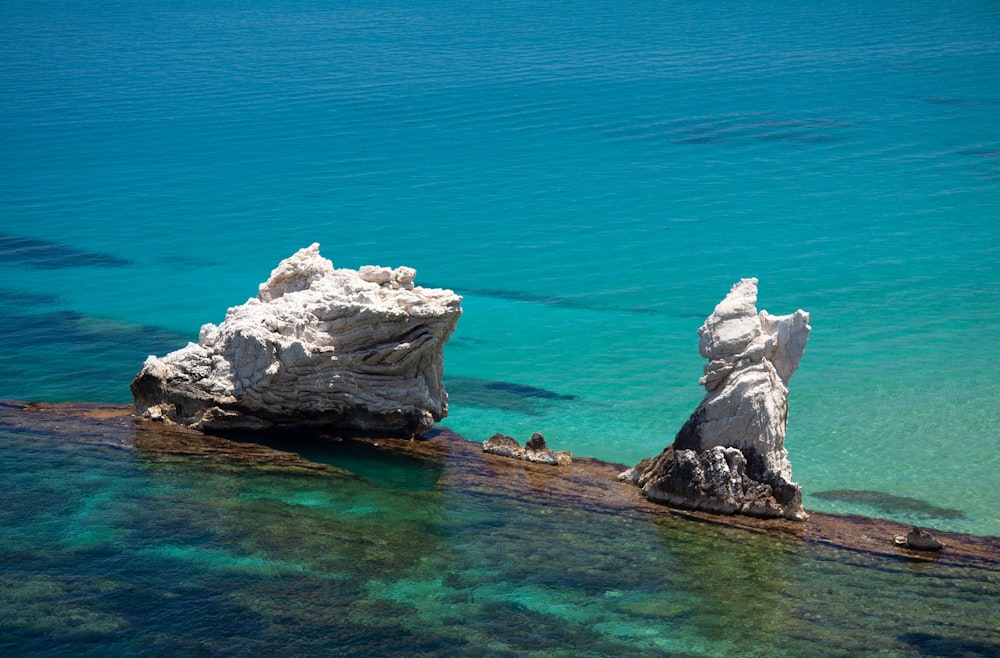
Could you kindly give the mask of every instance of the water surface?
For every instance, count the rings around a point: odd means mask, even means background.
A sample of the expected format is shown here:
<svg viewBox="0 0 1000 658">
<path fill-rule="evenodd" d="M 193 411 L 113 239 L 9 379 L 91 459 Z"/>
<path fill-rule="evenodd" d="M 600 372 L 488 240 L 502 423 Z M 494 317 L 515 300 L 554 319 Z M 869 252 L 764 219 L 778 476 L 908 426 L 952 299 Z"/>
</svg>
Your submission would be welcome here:
<svg viewBox="0 0 1000 658">
<path fill-rule="evenodd" d="M 913 559 L 894 554 L 888 536 L 876 553 L 805 539 L 781 529 L 763 533 L 614 505 L 615 487 L 632 488 L 608 479 L 597 499 L 567 493 L 558 482 L 568 468 L 512 465 L 505 459 L 461 449 L 440 457 L 409 457 L 347 442 L 296 442 L 285 435 L 271 442 L 303 450 L 318 469 L 266 453 L 240 459 L 218 449 L 210 457 L 163 452 L 164 440 L 121 419 L 49 418 L 50 412 L 5 410 L 0 425 L 0 484 L 8 493 L 0 515 L 0 650 L 9 655 L 239 655 L 291 652 L 297 655 L 604 656 L 639 653 L 669 656 L 996 655 L 1000 574 L 995 552 L 971 563 L 956 557 L 961 535 L 946 539 L 952 546 L 939 558 Z"/>
<path fill-rule="evenodd" d="M 419 284 L 452 288 L 464 295 L 464 315 L 446 353 L 451 429 L 476 442 L 500 430 L 523 441 L 538 430 L 554 448 L 631 465 L 668 444 L 702 396 L 696 329 L 739 277 L 760 278 L 760 308 L 776 314 L 809 310 L 814 331 L 791 388 L 787 449 L 809 509 L 874 516 L 976 535 L 1000 535 L 1000 340 L 1000 8 L 992 2 L 660 2 L 315 2 L 106 2 L 5 0 L 0 15 L 0 399 L 124 403 L 144 357 L 177 349 L 251 295 L 280 259 L 315 241 L 339 267 L 412 265 Z M 310 478 L 152 459 L 131 452 L 4 429 L 3 434 L 3 652 L 196 654 L 292 652 L 597 655 L 660 651 L 682 655 L 996 654 L 995 579 L 891 560 L 873 563 L 717 529 L 589 516 L 442 488 L 435 470 L 344 457 L 350 477 Z"/>
</svg>

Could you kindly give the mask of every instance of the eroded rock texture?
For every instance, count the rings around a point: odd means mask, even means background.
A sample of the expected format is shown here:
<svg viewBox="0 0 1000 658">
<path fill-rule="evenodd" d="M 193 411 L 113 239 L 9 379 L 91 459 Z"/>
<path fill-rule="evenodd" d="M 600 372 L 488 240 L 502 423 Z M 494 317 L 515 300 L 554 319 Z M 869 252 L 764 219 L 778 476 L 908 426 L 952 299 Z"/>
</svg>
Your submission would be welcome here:
<svg viewBox="0 0 1000 658">
<path fill-rule="evenodd" d="M 523 448 L 513 437 L 497 433 L 493 435 L 483 443 L 483 452 L 510 458 L 524 460 L 535 463 L 564 466 L 572 463 L 572 455 L 567 451 L 561 451 L 557 452 L 547 447 L 544 437 L 541 433 L 535 432 Z"/>
<path fill-rule="evenodd" d="M 644 460 L 621 476 L 641 487 L 645 497 L 672 505 L 722 513 L 739 513 L 766 517 L 807 518 L 802 506 L 800 486 L 793 482 L 784 442 L 788 409 L 788 381 L 800 363 L 810 331 L 809 315 L 801 310 L 783 317 L 756 311 L 757 279 L 752 278 L 740 280 L 699 329 L 699 351 L 709 362 L 700 381 L 707 391 L 704 399 L 675 437 L 674 443 L 656 458 Z"/>
<path fill-rule="evenodd" d="M 207 430 L 280 426 L 315 426 L 407 436 L 420 435 L 447 414 L 447 395 L 443 383 L 443 347 L 453 331 L 461 313 L 461 298 L 451 291 L 414 286 L 415 269 L 365 266 L 358 271 L 337 268 L 320 254 L 316 243 L 281 262 L 259 289 L 257 297 L 230 309 L 221 325 L 205 324 L 198 341 L 163 357 L 150 356 L 131 385 L 137 415 Z"/>
</svg>

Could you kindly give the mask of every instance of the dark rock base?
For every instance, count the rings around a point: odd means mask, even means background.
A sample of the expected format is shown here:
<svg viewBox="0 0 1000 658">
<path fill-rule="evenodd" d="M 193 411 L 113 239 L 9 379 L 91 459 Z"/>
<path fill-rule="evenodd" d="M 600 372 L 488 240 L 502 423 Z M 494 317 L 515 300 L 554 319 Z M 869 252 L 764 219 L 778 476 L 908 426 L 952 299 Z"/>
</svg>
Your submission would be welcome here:
<svg viewBox="0 0 1000 658">
<path fill-rule="evenodd" d="M 269 428 L 310 428 L 331 431 L 360 432 L 407 438 L 422 436 L 444 417 L 423 409 L 397 409 L 389 413 L 375 413 L 362 404 L 352 405 L 346 402 L 338 408 L 313 411 L 302 409 L 286 414 L 250 407 L 237 401 L 222 403 L 186 381 L 167 381 L 144 371 L 138 374 L 130 386 L 135 402 L 136 414 L 155 421 L 184 426 L 201 431 L 261 430 Z"/>
<path fill-rule="evenodd" d="M 620 479 L 631 482 L 640 487 L 644 496 L 649 500 L 673 506 L 721 514 L 740 514 L 765 518 L 783 518 L 800 521 L 809 518 L 803 508 L 801 488 L 797 485 L 768 474 L 754 478 L 748 472 L 747 460 L 741 451 L 735 448 L 714 447 L 704 451 L 680 450 L 669 446 L 660 456 L 644 460 L 621 475 Z"/>
</svg>

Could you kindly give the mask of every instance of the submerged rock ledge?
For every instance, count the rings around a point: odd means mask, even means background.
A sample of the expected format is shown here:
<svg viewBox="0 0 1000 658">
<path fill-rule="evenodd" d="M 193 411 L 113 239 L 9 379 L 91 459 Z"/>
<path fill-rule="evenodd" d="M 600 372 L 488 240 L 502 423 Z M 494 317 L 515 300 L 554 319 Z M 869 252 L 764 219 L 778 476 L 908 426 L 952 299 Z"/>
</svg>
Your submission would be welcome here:
<svg viewBox="0 0 1000 658">
<path fill-rule="evenodd" d="M 482 443 L 470 441 L 445 428 L 432 429 L 426 440 L 357 436 L 332 438 L 316 432 L 316 440 L 328 439 L 333 450 L 340 444 L 367 445 L 371 450 L 428 460 L 440 466 L 440 489 L 462 488 L 495 498 L 499 508 L 507 498 L 535 501 L 549 509 L 581 509 L 639 520 L 659 516 L 680 517 L 698 522 L 720 524 L 753 533 L 767 533 L 806 545 L 977 569 L 1000 575 L 1000 537 L 933 531 L 946 548 L 939 552 L 918 551 L 895 542 L 896 537 L 908 534 L 913 527 L 889 520 L 811 512 L 806 522 L 716 514 L 655 503 L 643 497 L 636 487 L 615 480 L 623 465 L 578 456 L 563 469 L 519 460 L 497 459 L 482 451 Z M 315 463 L 284 447 L 280 433 L 262 432 L 255 435 L 258 442 L 234 441 L 178 426 L 171 426 L 134 417 L 132 406 L 28 403 L 0 402 L 0 425 L 16 430 L 37 431 L 58 442 L 104 446 L 133 451 L 147 459 L 176 461 L 190 459 L 239 464 L 251 468 L 323 477 L 359 477 L 328 465 Z"/>
</svg>

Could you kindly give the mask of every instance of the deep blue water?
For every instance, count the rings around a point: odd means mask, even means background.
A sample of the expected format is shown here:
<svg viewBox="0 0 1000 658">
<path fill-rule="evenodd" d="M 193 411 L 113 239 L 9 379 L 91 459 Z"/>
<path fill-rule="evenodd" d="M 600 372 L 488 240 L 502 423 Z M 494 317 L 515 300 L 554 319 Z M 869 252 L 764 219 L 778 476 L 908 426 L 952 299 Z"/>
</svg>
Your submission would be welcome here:
<svg viewBox="0 0 1000 658">
<path fill-rule="evenodd" d="M 802 308 L 812 313 L 813 334 L 792 385 L 787 449 L 808 508 L 880 516 L 975 534 L 1000 535 L 1000 334 L 1000 5 L 994 2 L 520 2 L 170 2 L 6 1 L 0 11 L 0 399 L 129 402 L 128 383 L 146 356 L 177 349 L 254 292 L 279 260 L 316 240 L 336 266 L 410 265 L 422 285 L 452 288 L 464 295 L 464 315 L 445 355 L 452 411 L 444 424 L 474 441 L 501 430 L 522 440 L 539 430 L 556 449 L 629 464 L 666 446 L 702 396 L 696 328 L 740 276 L 760 278 L 760 308 L 779 314 Z M 909 498 L 959 513 L 936 516 Z M 879 495 L 816 495 L 847 490 Z"/>
</svg>

